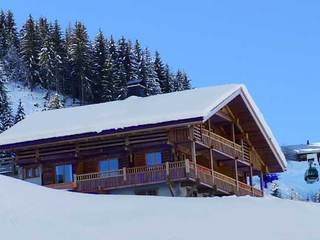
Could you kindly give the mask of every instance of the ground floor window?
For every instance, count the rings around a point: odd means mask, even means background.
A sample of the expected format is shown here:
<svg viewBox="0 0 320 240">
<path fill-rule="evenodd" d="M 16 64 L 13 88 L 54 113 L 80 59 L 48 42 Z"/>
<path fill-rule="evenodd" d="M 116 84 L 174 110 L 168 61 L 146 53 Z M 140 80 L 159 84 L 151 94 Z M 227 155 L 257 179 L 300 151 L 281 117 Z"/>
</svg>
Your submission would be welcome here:
<svg viewBox="0 0 320 240">
<path fill-rule="evenodd" d="M 70 164 L 65 164 L 63 165 L 57 165 L 55 168 L 55 183 L 69 183 L 73 181 L 72 176 L 72 165 Z"/>
<path fill-rule="evenodd" d="M 160 165 L 162 162 L 162 153 L 160 152 L 149 152 L 147 153 L 146 154 L 146 160 L 147 166 L 151 166 Z"/>
<path fill-rule="evenodd" d="M 25 170 L 25 177 L 28 178 L 35 178 L 40 176 L 40 171 L 39 167 L 31 166 L 33 167 L 26 167 Z"/>
<path fill-rule="evenodd" d="M 158 190 L 156 189 L 147 189 L 143 190 L 139 190 L 135 191 L 135 194 L 138 195 L 144 195 L 157 196 L 158 194 Z"/>
</svg>

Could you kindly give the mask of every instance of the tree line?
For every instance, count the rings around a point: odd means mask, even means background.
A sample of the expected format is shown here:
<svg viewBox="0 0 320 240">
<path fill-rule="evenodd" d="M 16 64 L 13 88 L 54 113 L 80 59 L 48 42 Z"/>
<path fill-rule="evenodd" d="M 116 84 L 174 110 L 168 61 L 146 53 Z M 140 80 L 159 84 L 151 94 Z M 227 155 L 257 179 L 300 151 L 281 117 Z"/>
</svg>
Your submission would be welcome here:
<svg viewBox="0 0 320 240">
<path fill-rule="evenodd" d="M 0 11 L 0 82 L 11 81 L 19 81 L 28 86 L 31 90 L 39 86 L 49 90 L 53 90 L 59 94 L 69 96 L 83 104 L 97 103 L 124 99 L 127 95 L 127 83 L 131 80 L 140 80 L 145 87 L 146 96 L 183 90 L 191 88 L 191 81 L 185 72 L 180 70 L 173 72 L 168 65 L 164 63 L 159 52 L 152 53 L 148 48 L 143 48 L 138 40 L 132 41 L 122 37 L 116 40 L 113 36 L 105 37 L 102 31 L 98 32 L 92 41 L 88 35 L 86 26 L 82 22 L 77 22 L 63 30 L 57 20 L 51 22 L 45 16 L 36 20 L 30 15 L 19 31 L 16 25 L 12 11 Z M 6 97 L 0 100 L 0 113 L 5 112 L 4 108 Z M 5 96 L 5 88 L 0 84 L 0 96 Z"/>
</svg>

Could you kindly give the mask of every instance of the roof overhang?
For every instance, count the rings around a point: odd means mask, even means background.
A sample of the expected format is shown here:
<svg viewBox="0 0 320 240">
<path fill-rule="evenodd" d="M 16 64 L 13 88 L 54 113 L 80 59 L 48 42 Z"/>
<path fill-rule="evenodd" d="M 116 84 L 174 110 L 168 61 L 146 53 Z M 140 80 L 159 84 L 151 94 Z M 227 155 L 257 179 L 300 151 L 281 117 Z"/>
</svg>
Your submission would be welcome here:
<svg viewBox="0 0 320 240">
<path fill-rule="evenodd" d="M 233 102 L 237 98 L 241 98 L 244 105 L 249 112 L 251 117 L 257 128 L 262 135 L 269 149 L 273 156 L 271 158 L 277 161 L 278 164 L 275 164 L 269 168 L 270 172 L 284 171 L 286 168 L 286 162 L 285 157 L 278 143 L 272 133 L 271 130 L 265 121 L 263 117 L 246 88 L 243 86 L 234 92 L 228 97 L 213 109 L 210 112 L 204 119 L 204 122 L 208 120 L 220 110 L 227 105 Z M 236 110 L 236 108 L 233 109 Z"/>
<path fill-rule="evenodd" d="M 197 123 L 201 123 L 203 121 L 203 117 L 198 117 L 194 118 L 184 119 L 151 124 L 148 124 L 136 126 L 127 127 L 119 129 L 107 129 L 100 132 L 99 133 L 95 132 L 90 132 L 78 134 L 64 136 L 42 139 L 15 143 L 3 145 L 0 145 L 0 151 L 14 151 L 18 149 L 32 147 L 30 146 L 41 145 L 67 141 L 80 141 L 84 139 L 91 138 L 109 136 L 119 134 L 125 134 L 130 132 L 134 132 L 150 130 L 162 128 L 167 127 L 181 126 L 185 125 L 189 125 Z"/>
</svg>

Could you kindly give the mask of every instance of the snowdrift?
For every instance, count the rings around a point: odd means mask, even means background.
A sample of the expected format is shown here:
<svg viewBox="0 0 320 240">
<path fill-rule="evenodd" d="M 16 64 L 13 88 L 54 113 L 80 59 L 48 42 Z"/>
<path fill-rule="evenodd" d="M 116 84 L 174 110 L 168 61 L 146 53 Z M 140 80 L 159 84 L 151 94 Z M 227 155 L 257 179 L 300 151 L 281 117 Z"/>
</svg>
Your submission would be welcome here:
<svg viewBox="0 0 320 240">
<path fill-rule="evenodd" d="M 266 240 L 287 239 L 294 240 L 309 239 L 319 239 L 320 231 L 318 224 L 318 218 L 320 214 L 320 205 L 308 203 L 270 198 L 232 197 L 216 198 L 181 198 L 107 195 L 91 195 L 67 192 L 49 189 L 4 176 L 0 176 L 0 227 L 1 239 L 51 240 L 55 239 L 78 240 L 132 239 L 149 240 L 181 239 L 185 240 L 198 239 L 255 239 Z"/>
</svg>

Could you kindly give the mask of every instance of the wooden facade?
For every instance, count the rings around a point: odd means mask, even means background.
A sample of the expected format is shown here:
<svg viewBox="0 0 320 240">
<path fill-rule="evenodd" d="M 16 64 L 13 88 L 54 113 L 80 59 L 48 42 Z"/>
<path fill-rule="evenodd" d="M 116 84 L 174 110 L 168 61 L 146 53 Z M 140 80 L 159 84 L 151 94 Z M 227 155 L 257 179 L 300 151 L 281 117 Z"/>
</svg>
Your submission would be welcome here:
<svg viewBox="0 0 320 240">
<path fill-rule="evenodd" d="M 19 166 L 21 178 L 26 179 L 37 179 L 38 184 L 58 189 L 68 189 L 74 191 L 90 193 L 111 193 L 115 190 L 122 189 L 133 189 L 143 186 L 152 189 L 160 184 L 167 186 L 172 196 L 176 195 L 172 189 L 173 184 L 179 183 L 181 188 L 186 188 L 185 196 L 206 195 L 242 195 L 263 196 L 263 174 L 268 172 L 268 159 L 264 159 L 264 151 L 257 151 L 262 148 L 250 138 L 250 134 L 241 125 L 239 118 L 229 107 L 225 106 L 205 122 L 197 121 L 190 123 L 155 127 L 100 136 L 96 136 L 41 143 L 12 149 L 16 155 L 15 163 Z M 63 182 L 61 179 L 57 179 L 57 166 L 64 166 L 68 164 L 68 171 L 72 171 L 72 181 Z M 99 168 L 100 161 L 117 158 L 117 165 L 115 169 L 103 171 Z M 147 165 L 147 154 L 154 152 L 161 153 L 161 162 L 154 165 Z M 253 176 L 258 176 L 260 180 L 259 188 L 253 185 Z M 251 129 L 251 134 L 256 134 Z"/>
</svg>

